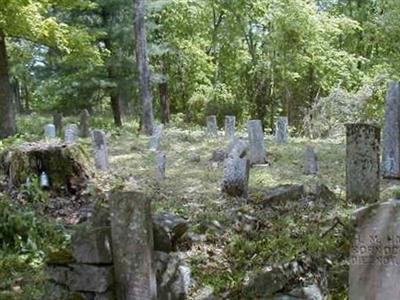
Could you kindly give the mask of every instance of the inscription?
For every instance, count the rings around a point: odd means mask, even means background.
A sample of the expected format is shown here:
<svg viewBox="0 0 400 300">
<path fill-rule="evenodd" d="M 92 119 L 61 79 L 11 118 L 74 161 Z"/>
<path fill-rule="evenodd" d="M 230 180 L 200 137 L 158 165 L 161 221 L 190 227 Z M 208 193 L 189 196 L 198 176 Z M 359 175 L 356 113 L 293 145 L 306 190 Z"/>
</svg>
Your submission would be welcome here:
<svg viewBox="0 0 400 300">
<path fill-rule="evenodd" d="M 355 265 L 379 265 L 396 266 L 400 266 L 400 234 L 391 234 L 383 235 L 376 232 L 372 232 L 372 233 L 365 236 L 356 235 L 352 248 L 350 260 L 350 264 Z"/>
</svg>

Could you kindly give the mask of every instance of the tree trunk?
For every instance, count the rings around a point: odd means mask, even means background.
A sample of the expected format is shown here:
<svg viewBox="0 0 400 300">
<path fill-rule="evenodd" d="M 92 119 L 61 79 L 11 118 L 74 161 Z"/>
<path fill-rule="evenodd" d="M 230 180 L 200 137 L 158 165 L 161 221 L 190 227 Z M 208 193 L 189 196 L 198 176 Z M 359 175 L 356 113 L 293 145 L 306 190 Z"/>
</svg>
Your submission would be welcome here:
<svg viewBox="0 0 400 300">
<path fill-rule="evenodd" d="M 170 107 L 168 89 L 168 82 L 166 81 L 159 84 L 160 99 L 161 109 L 161 121 L 164 125 L 165 124 L 169 123 L 170 119 Z"/>
<path fill-rule="evenodd" d="M 136 46 L 136 55 L 138 68 L 139 78 L 139 95 L 141 100 L 142 106 L 142 116 L 143 132 L 147 135 L 151 135 L 153 131 L 153 125 L 154 121 L 153 108 L 152 97 L 150 89 L 150 75 L 148 63 L 147 50 L 147 46 L 145 26 L 145 9 L 144 4 L 145 0 L 134 0 L 135 6 L 135 24 Z"/>
<path fill-rule="evenodd" d="M 116 126 L 121 127 L 122 125 L 121 111 L 120 107 L 119 94 L 116 87 L 111 90 L 110 98 L 111 96 L 111 106 L 113 114 L 114 122 Z"/>
<path fill-rule="evenodd" d="M 4 33 L 0 29 L 0 138 L 5 138 L 13 135 L 17 132 L 16 125 L 15 112 L 13 107 L 12 94 L 8 69 L 8 59 L 6 50 L 5 37 Z"/>
</svg>

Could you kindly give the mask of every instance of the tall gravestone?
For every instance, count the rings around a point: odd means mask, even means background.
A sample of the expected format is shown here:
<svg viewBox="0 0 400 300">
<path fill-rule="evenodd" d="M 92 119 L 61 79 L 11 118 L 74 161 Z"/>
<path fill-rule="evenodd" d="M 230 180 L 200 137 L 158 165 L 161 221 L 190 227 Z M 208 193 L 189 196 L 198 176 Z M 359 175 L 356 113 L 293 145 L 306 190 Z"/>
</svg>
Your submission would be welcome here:
<svg viewBox="0 0 400 300">
<path fill-rule="evenodd" d="M 230 146 L 229 152 L 227 157 L 224 161 L 224 169 L 223 173 L 224 175 L 221 188 L 222 192 L 230 196 L 239 197 L 246 197 L 248 193 L 249 172 L 250 168 L 250 163 L 247 157 L 247 153 L 248 147 L 247 143 L 239 139 L 232 142 Z"/>
<path fill-rule="evenodd" d="M 215 115 L 210 115 L 212 116 L 207 116 L 206 123 L 207 121 L 207 135 L 211 137 L 216 137 L 218 134 L 218 130 L 217 119 Z"/>
<path fill-rule="evenodd" d="M 265 146 L 264 135 L 261 120 L 249 120 L 247 126 L 248 131 L 249 147 L 249 152 L 250 164 L 264 164 L 266 161 L 266 151 Z"/>
<path fill-rule="evenodd" d="M 393 200 L 388 202 L 375 204 L 359 210 L 354 214 L 355 220 L 355 235 L 351 249 L 350 262 L 349 287 L 349 300 L 359 300 L 400 299 L 400 204 L 399 200 Z"/>
<path fill-rule="evenodd" d="M 384 178 L 400 178 L 400 82 L 396 81 L 388 83 L 388 88 L 386 98 L 385 119 L 383 150 L 382 172 Z"/>
<path fill-rule="evenodd" d="M 162 139 L 164 125 L 162 124 L 160 124 L 156 126 L 155 125 L 152 136 L 150 137 L 149 144 L 149 149 L 154 151 L 158 150 L 161 143 L 161 137 Z"/>
<path fill-rule="evenodd" d="M 279 117 L 276 123 L 276 133 L 275 131 L 276 139 L 277 143 L 282 144 L 287 143 L 288 141 L 288 117 Z"/>
<path fill-rule="evenodd" d="M 74 143 L 79 135 L 79 129 L 77 125 L 75 124 L 67 124 L 65 127 L 65 133 L 64 140 L 66 144 L 70 144 Z"/>
<path fill-rule="evenodd" d="M 81 112 L 80 117 L 80 123 L 79 127 L 80 131 L 80 136 L 85 138 L 90 136 L 90 115 L 87 109 L 85 109 Z"/>
<path fill-rule="evenodd" d="M 63 122 L 63 114 L 61 113 L 55 113 L 53 116 L 53 124 L 54 124 L 56 128 L 56 132 L 57 136 L 61 137 L 62 136 Z"/>
<path fill-rule="evenodd" d="M 225 130 L 225 138 L 232 140 L 235 136 L 235 132 L 236 118 L 235 116 L 225 116 L 225 122 L 224 126 Z"/>
<path fill-rule="evenodd" d="M 120 300 L 157 300 L 157 290 L 156 279 L 153 260 L 153 232 L 152 227 L 151 204 L 149 199 L 143 194 L 135 192 L 119 192 L 112 195 L 111 199 L 112 203 L 111 216 L 111 232 L 113 248 L 114 273 L 115 277 L 116 298 Z"/>
<path fill-rule="evenodd" d="M 355 203 L 366 202 L 371 203 L 379 200 L 380 190 L 380 128 L 376 126 L 367 124 L 346 124 L 346 131 L 346 192 L 347 200 Z"/>
<path fill-rule="evenodd" d="M 306 175 L 314 175 L 318 173 L 318 165 L 317 156 L 314 150 L 311 146 L 307 146 L 305 150 L 305 154 L 304 169 L 303 173 Z"/>
<path fill-rule="evenodd" d="M 52 124 L 47 124 L 46 126 L 45 124 L 44 130 L 44 134 L 46 139 L 52 139 L 56 138 L 56 127 Z"/>
<path fill-rule="evenodd" d="M 156 180 L 159 182 L 163 181 L 166 177 L 165 175 L 166 165 L 166 154 L 163 152 L 157 152 L 156 155 Z"/>
<path fill-rule="evenodd" d="M 109 168 L 108 147 L 107 148 L 106 136 L 104 132 L 100 130 L 94 130 L 92 133 L 92 141 L 94 154 L 95 158 L 95 162 L 96 168 L 103 171 L 107 171 Z"/>
</svg>

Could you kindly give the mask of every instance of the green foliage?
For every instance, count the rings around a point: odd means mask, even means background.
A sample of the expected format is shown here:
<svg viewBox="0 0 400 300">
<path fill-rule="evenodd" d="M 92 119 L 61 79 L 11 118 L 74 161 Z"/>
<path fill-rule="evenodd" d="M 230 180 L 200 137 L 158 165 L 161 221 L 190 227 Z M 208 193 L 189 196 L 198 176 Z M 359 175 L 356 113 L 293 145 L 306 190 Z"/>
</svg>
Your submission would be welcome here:
<svg viewBox="0 0 400 300">
<path fill-rule="evenodd" d="M 0 244 L 1 249 L 18 253 L 32 253 L 34 256 L 43 257 L 45 251 L 48 250 L 51 245 L 63 245 L 66 241 L 66 237 L 63 231 L 62 227 L 48 223 L 36 215 L 35 211 L 28 209 L 23 209 L 14 204 L 7 199 L 2 198 L 0 201 Z"/>
</svg>

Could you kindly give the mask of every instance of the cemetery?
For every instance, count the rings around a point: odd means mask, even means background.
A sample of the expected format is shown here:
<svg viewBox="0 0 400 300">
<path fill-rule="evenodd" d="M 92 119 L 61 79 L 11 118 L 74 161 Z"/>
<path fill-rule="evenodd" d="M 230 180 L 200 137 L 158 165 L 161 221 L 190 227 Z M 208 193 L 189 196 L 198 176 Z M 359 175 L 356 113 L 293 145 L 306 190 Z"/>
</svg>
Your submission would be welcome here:
<svg viewBox="0 0 400 300">
<path fill-rule="evenodd" d="M 400 7 L 389 1 L 258 1 L 171 0 L 163 1 L 128 0 L 12 1 L 0 6 L 0 300 L 384 300 L 400 300 L 400 104 L 400 83 L 395 30 Z"/>
</svg>

